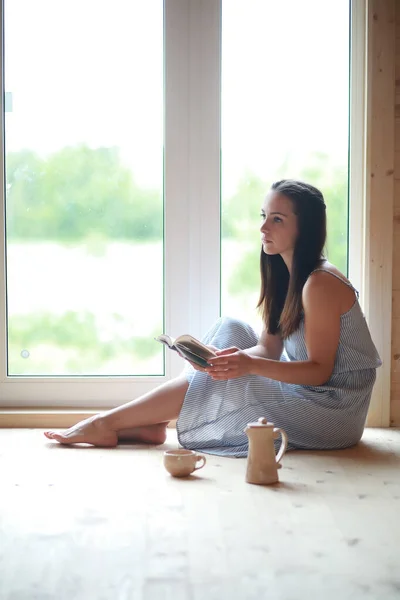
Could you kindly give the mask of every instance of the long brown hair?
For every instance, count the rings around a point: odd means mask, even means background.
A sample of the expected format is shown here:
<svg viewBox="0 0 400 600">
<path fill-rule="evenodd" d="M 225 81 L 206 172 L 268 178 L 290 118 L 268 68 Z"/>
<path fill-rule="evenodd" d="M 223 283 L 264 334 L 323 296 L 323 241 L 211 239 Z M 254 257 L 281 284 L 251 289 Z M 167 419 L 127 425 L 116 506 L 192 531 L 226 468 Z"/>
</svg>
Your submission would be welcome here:
<svg viewBox="0 0 400 600">
<path fill-rule="evenodd" d="M 318 265 L 323 258 L 323 251 L 326 240 L 326 207 L 322 193 L 312 185 L 294 180 L 282 180 L 275 183 L 270 187 L 274 191 L 284 195 L 293 203 L 293 210 L 297 217 L 298 234 L 294 249 L 291 273 L 290 274 L 281 256 L 277 255 L 267 255 L 261 247 L 260 265 L 261 275 L 261 288 L 259 301 L 257 306 L 260 310 L 264 323 L 269 333 L 273 334 L 280 333 L 283 338 L 287 338 L 298 328 L 302 315 L 302 291 L 305 283 L 310 274 Z"/>
</svg>

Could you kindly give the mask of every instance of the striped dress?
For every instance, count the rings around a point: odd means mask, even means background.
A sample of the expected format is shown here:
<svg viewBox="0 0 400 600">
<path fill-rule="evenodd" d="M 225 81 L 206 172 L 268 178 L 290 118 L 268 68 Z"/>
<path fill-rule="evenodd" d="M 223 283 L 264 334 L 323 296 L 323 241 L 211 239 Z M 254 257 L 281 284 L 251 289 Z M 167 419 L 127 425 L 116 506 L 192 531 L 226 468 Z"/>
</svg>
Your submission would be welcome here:
<svg viewBox="0 0 400 600">
<path fill-rule="evenodd" d="M 178 440 L 183 447 L 212 454 L 241 457 L 247 456 L 248 442 L 244 429 L 248 423 L 263 417 L 286 431 L 289 441 L 288 449 L 336 449 L 352 446 L 360 440 L 364 428 L 377 368 L 381 363 L 357 298 L 352 308 L 341 316 L 340 337 L 332 375 L 326 384 L 318 386 L 290 384 L 255 375 L 249 375 L 226 381 L 214 381 L 208 374 L 194 370 L 188 362 L 185 371 L 189 385 L 177 423 Z M 240 321 L 228 318 L 220 318 L 203 338 L 203 343 L 213 345 L 221 349 L 234 346 L 244 350 L 258 344 L 258 337 L 250 326 Z M 308 360 L 303 319 L 298 329 L 285 340 L 281 360 L 292 361 Z M 354 289 L 351 284 L 325 269 L 315 269 L 326 271 Z"/>
</svg>

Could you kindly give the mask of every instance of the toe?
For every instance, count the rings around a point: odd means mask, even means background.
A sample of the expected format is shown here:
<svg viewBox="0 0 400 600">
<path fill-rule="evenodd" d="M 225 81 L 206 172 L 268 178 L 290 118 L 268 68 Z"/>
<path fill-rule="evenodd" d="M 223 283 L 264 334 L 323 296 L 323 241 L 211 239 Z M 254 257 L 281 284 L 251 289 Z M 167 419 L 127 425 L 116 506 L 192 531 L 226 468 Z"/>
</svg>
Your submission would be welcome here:
<svg viewBox="0 0 400 600">
<path fill-rule="evenodd" d="M 67 443 L 72 441 L 67 438 L 67 437 L 61 434 L 54 431 L 48 431 L 44 432 L 44 434 L 48 439 L 52 440 L 57 441 L 60 443 Z"/>
<path fill-rule="evenodd" d="M 53 433 L 52 436 L 52 438 L 60 443 L 73 443 L 73 440 L 72 440 L 61 434 Z"/>
</svg>

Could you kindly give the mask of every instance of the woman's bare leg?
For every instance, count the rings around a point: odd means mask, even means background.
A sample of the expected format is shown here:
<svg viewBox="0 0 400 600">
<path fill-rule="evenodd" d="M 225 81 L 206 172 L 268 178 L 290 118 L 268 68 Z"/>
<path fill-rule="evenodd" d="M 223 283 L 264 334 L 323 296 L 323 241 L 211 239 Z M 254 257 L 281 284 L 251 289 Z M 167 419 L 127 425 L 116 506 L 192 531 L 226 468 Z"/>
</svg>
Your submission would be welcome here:
<svg viewBox="0 0 400 600">
<path fill-rule="evenodd" d="M 159 445 L 164 443 L 167 437 L 167 433 L 166 430 L 169 422 L 167 422 L 158 424 L 127 429 L 122 430 L 117 432 L 118 442 L 130 441 L 147 443 Z"/>
<path fill-rule="evenodd" d="M 79 423 L 63 432 L 49 431 L 45 432 L 46 437 L 64 444 L 87 443 L 97 446 L 113 447 L 117 445 L 119 439 L 128 439 L 151 443 L 164 443 L 166 434 L 165 430 L 169 421 L 178 418 L 188 387 L 187 380 L 183 375 L 158 387 L 135 400 L 116 408 L 94 416 Z"/>
</svg>

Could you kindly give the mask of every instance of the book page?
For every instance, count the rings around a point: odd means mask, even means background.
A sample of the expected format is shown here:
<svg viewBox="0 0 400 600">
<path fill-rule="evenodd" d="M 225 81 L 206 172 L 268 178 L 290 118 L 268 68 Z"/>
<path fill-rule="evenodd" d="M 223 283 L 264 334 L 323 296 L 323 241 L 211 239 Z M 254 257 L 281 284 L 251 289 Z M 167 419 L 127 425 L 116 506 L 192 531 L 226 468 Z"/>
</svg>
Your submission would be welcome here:
<svg viewBox="0 0 400 600">
<path fill-rule="evenodd" d="M 189 336 L 180 336 L 176 341 L 175 345 L 179 348 L 186 348 L 192 353 L 201 357 L 206 358 L 210 358 L 217 355 L 206 346 L 194 338 L 192 338 Z"/>
<path fill-rule="evenodd" d="M 171 348 L 173 345 L 173 341 L 169 336 L 165 334 L 162 334 L 156 338 L 154 338 L 155 340 L 164 344 L 165 344 Z"/>
</svg>

